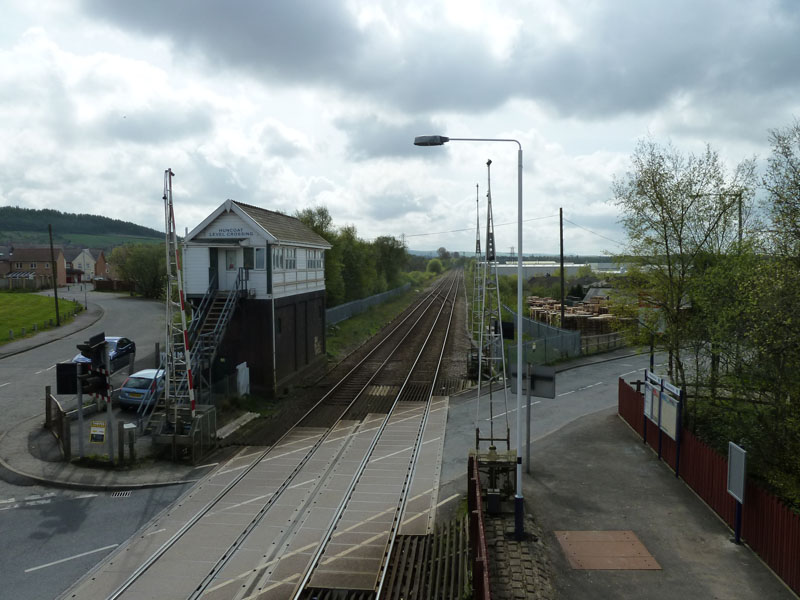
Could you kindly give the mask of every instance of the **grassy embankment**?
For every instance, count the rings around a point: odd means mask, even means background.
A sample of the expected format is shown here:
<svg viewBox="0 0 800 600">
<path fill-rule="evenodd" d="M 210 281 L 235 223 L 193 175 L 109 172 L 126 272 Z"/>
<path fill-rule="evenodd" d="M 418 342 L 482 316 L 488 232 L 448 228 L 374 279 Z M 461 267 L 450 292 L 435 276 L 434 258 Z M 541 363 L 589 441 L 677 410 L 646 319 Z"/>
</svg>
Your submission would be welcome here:
<svg viewBox="0 0 800 600">
<path fill-rule="evenodd" d="M 330 364 L 337 363 L 376 333 L 411 304 L 427 284 L 420 281 L 417 285 L 413 284 L 408 291 L 384 303 L 371 307 L 364 312 L 339 323 L 328 327 L 326 339 L 327 354 Z"/>
<path fill-rule="evenodd" d="M 0 345 L 7 343 L 14 340 L 33 335 L 38 331 L 55 327 L 56 318 L 55 313 L 55 304 L 53 298 L 28 292 L 0 292 Z M 68 300 L 60 299 L 59 304 L 62 325 L 72 320 L 74 313 L 84 309 L 80 303 Z"/>
</svg>

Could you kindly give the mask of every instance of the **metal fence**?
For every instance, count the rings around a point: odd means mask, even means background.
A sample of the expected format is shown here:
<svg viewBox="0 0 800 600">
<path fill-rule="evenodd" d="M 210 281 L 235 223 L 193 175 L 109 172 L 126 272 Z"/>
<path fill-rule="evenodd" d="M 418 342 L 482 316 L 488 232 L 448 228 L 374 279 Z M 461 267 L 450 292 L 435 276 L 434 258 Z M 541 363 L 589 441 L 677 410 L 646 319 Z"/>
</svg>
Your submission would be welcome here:
<svg viewBox="0 0 800 600">
<path fill-rule="evenodd" d="M 775 497 L 749 481 L 746 486 L 746 501 L 743 505 L 742 538 L 795 593 L 800 593 L 800 562 L 797 558 L 800 554 L 800 516 Z M 735 519 L 736 501 L 727 491 L 727 458 L 719 454 L 684 428 L 681 433 L 681 451 L 680 474 L 686 483 L 733 529 Z M 644 396 L 620 378 L 618 398 L 618 412 L 640 435 L 647 426 L 647 443 L 653 447 L 659 444 L 658 426 L 644 417 L 643 405 Z M 662 436 L 662 458 L 674 471 L 676 462 L 676 443 L 667 436 Z"/>
<path fill-rule="evenodd" d="M 524 317 L 522 319 L 525 360 L 532 363 L 541 364 L 553 362 L 561 359 L 581 356 L 581 336 L 580 332 L 562 329 Z M 504 305 L 504 309 L 510 313 L 514 322 L 515 334 L 517 330 L 516 314 Z"/>
<path fill-rule="evenodd" d="M 397 288 L 359 300 L 353 301 L 330 308 L 326 310 L 326 321 L 329 326 L 340 322 L 359 314 L 363 312 L 372 306 L 382 303 L 393 297 L 403 293 L 409 289 L 411 285 L 409 282 Z"/>
<path fill-rule="evenodd" d="M 596 335 L 592 336 L 581 336 L 581 353 L 586 355 L 609 351 L 621 347 L 625 345 L 624 337 L 619 333 L 615 332 L 613 333 Z"/>
<path fill-rule="evenodd" d="M 488 548 L 483 513 L 481 484 L 478 468 L 478 462 L 475 456 L 468 456 L 468 488 L 469 536 L 470 556 L 472 567 L 472 576 L 473 598 L 480 600 L 490 600 L 491 596 L 489 574 Z"/>
<path fill-rule="evenodd" d="M 67 462 L 71 459 L 71 452 L 70 423 L 66 413 L 57 399 L 52 395 L 50 386 L 46 386 L 45 391 L 45 428 L 51 432 L 57 441 L 62 455 Z"/>
</svg>

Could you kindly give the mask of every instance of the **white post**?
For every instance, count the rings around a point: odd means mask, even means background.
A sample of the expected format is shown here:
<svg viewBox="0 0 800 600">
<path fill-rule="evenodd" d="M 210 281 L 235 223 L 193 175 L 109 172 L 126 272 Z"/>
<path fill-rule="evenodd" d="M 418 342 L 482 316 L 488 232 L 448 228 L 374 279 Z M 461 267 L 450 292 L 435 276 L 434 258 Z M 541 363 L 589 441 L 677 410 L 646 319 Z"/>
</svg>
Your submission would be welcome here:
<svg viewBox="0 0 800 600">
<path fill-rule="evenodd" d="M 517 286 L 517 411 L 517 431 L 516 435 L 517 445 L 515 516 L 515 538 L 520 541 L 524 536 L 524 506 L 522 488 L 522 455 L 521 451 L 522 441 L 522 364 L 523 360 L 522 351 L 523 346 L 522 339 L 523 328 L 522 324 L 523 288 L 523 240 L 522 227 L 523 217 L 522 183 L 523 151 L 519 144 L 518 155 L 518 247 L 517 272 L 518 277 Z"/>
</svg>

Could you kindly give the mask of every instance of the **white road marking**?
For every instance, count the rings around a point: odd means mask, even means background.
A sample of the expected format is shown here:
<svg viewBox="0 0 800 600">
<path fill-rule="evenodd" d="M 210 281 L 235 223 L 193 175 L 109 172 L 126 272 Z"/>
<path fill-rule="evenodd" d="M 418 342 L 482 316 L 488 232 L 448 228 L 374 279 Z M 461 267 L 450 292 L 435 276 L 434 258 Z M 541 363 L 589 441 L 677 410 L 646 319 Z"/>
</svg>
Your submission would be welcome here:
<svg viewBox="0 0 800 600">
<path fill-rule="evenodd" d="M 575 391 L 581 391 L 589 389 L 596 386 L 601 385 L 604 383 L 602 382 L 598 382 L 593 384 L 579 388 Z"/>
<path fill-rule="evenodd" d="M 153 535 L 166 531 L 166 528 L 162 528 L 145 534 L 145 537 Z"/>
<path fill-rule="evenodd" d="M 496 418 L 501 417 L 507 414 L 510 414 L 517 411 L 516 407 L 506 412 L 500 413 L 494 416 L 493 418 Z M 531 404 L 532 406 L 541 403 L 541 401 L 532 401 Z M 492 419 L 491 418 L 487 418 L 483 420 L 486 421 L 491 421 Z"/>
<path fill-rule="evenodd" d="M 75 555 L 62 559 L 41 565 L 27 569 L 23 572 L 27 573 L 46 568 L 95 553 L 115 548 L 119 544 L 114 544 L 100 548 L 99 548 Z"/>
<path fill-rule="evenodd" d="M 203 465 L 201 465 L 193 467 L 193 470 L 202 469 L 204 468 L 217 466 L 220 463 L 216 462 L 215 463 L 211 463 Z"/>
<path fill-rule="evenodd" d="M 556 396 L 559 397 L 575 393 L 578 390 L 572 390 L 572 391 L 561 393 Z"/>
<path fill-rule="evenodd" d="M 0 384 L 0 387 L 3 387 L 11 384 L 11 382 L 5 382 L 7 383 Z"/>
<path fill-rule="evenodd" d="M 9 505 L 0 507 L 0 511 L 2 511 L 24 507 L 42 505 L 51 503 L 57 497 L 57 493 L 49 493 L 41 495 L 31 495 L 19 500 L 15 498 L 0 500 L 0 504 L 4 504 Z M 97 494 L 84 494 L 79 496 L 69 497 L 61 497 L 60 500 L 71 500 L 91 498 L 97 496 Z"/>
<path fill-rule="evenodd" d="M 404 452 L 407 452 L 413 449 L 413 445 L 408 447 L 394 452 L 378 458 L 371 459 L 369 462 L 372 463 L 400 454 Z M 425 444 L 432 443 L 441 439 L 441 437 L 437 437 L 430 440 L 423 442 L 423 446 Z"/>
<path fill-rule="evenodd" d="M 637 373 L 639 372 L 638 368 L 637 370 L 630 371 L 626 373 L 621 374 L 620 377 L 623 377 L 632 374 Z"/>
</svg>

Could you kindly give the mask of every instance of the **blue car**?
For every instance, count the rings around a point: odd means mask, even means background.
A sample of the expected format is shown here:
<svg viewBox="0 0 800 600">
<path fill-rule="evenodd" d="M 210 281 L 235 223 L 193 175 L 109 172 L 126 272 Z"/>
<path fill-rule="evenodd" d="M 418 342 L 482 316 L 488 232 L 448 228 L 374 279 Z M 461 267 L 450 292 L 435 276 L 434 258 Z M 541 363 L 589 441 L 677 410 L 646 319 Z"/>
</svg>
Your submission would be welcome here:
<svg viewBox="0 0 800 600">
<path fill-rule="evenodd" d="M 134 342 L 126 337 L 113 336 L 104 338 L 107 344 L 111 366 L 111 373 L 129 364 L 130 356 L 135 356 L 136 346 Z M 90 360 L 79 353 L 72 360 L 72 362 L 89 364 Z"/>
<path fill-rule="evenodd" d="M 129 376 L 124 382 L 119 390 L 118 402 L 121 408 L 128 409 L 150 408 L 160 395 L 164 388 L 164 370 L 150 369 L 146 369 L 137 372 Z"/>
</svg>

